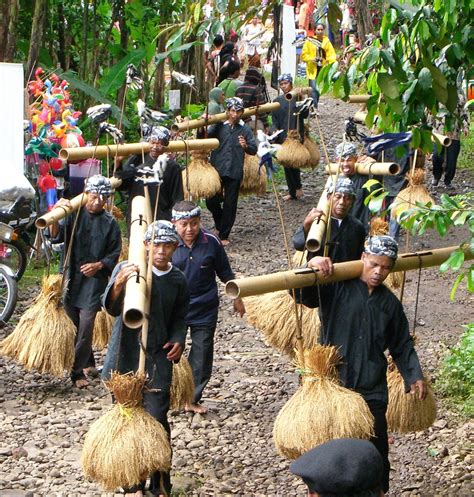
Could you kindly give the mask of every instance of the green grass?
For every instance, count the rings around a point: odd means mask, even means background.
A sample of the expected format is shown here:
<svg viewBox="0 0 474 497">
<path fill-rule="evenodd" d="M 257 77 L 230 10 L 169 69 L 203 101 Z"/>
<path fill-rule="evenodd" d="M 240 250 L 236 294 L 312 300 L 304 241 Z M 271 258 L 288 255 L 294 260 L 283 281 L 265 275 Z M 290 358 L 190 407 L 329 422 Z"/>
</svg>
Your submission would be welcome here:
<svg viewBox="0 0 474 497">
<path fill-rule="evenodd" d="M 461 149 L 460 154 L 458 160 L 458 167 L 461 169 L 466 169 L 470 170 L 474 172 L 474 117 L 471 117 L 470 129 L 467 137 L 462 134 L 461 141 Z"/>
</svg>

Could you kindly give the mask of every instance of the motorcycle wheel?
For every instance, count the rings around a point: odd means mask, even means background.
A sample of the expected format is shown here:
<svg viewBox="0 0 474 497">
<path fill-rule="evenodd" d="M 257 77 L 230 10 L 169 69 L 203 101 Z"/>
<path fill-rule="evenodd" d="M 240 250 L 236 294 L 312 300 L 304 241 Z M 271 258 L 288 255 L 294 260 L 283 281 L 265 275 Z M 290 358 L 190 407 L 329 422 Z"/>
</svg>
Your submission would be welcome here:
<svg viewBox="0 0 474 497">
<path fill-rule="evenodd" d="M 9 267 L 12 271 L 16 280 L 19 281 L 25 272 L 27 266 L 28 258 L 24 244 L 18 240 L 14 240 L 10 241 L 4 241 L 0 242 L 0 264 L 3 264 Z"/>
<path fill-rule="evenodd" d="M 14 311 L 16 305 L 18 288 L 17 287 L 17 282 L 10 274 L 8 270 L 0 265 L 0 327 L 4 326 L 10 318 Z"/>
</svg>

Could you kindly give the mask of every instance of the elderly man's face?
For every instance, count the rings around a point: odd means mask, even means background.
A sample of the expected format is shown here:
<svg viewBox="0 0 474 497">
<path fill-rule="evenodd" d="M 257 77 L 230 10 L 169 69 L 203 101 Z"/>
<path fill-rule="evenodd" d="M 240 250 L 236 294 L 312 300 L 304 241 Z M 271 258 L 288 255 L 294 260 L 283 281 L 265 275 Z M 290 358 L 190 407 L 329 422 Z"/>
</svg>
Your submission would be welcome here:
<svg viewBox="0 0 474 497">
<path fill-rule="evenodd" d="M 233 108 L 231 108 L 227 110 L 227 115 L 229 123 L 233 126 L 238 123 L 243 113 L 243 109 L 238 111 Z"/>
<path fill-rule="evenodd" d="M 108 199 L 108 195 L 101 195 L 97 193 L 90 193 L 87 195 L 87 199 L 85 207 L 88 212 L 92 214 L 99 213 L 103 211 Z"/>
<path fill-rule="evenodd" d="M 154 159 L 158 158 L 164 151 L 165 146 L 162 140 L 153 140 L 149 142 L 150 144 L 150 156 Z"/>
<path fill-rule="evenodd" d="M 370 291 L 371 290 L 383 283 L 393 267 L 394 261 L 389 257 L 363 253 L 361 258 L 363 263 L 363 269 L 361 278 L 368 286 Z"/>
<path fill-rule="evenodd" d="M 348 214 L 352 206 L 353 202 L 353 195 L 337 192 L 332 195 L 332 207 L 331 214 L 333 218 L 340 219 L 344 219 Z M 331 197 L 329 198 L 330 202 L 331 202 Z"/>
<path fill-rule="evenodd" d="M 279 86 L 285 95 L 286 94 L 291 91 L 293 87 L 290 81 L 284 80 L 283 80 L 279 82 Z"/>
<path fill-rule="evenodd" d="M 200 216 L 196 216 L 188 219 L 181 219 L 174 222 L 177 231 L 179 235 L 186 245 L 191 246 L 197 238 L 199 234 L 201 221 Z"/>
<path fill-rule="evenodd" d="M 354 174 L 355 172 L 355 167 L 357 158 L 356 156 L 352 156 L 350 157 L 342 158 L 341 161 L 341 170 L 342 174 L 346 176 L 350 176 Z"/>
<path fill-rule="evenodd" d="M 169 268 L 169 264 L 171 260 L 173 254 L 177 246 L 177 243 L 170 242 L 160 243 L 151 244 L 144 241 L 147 253 L 152 245 L 153 248 L 152 261 L 154 267 L 159 270 L 165 271 Z"/>
</svg>

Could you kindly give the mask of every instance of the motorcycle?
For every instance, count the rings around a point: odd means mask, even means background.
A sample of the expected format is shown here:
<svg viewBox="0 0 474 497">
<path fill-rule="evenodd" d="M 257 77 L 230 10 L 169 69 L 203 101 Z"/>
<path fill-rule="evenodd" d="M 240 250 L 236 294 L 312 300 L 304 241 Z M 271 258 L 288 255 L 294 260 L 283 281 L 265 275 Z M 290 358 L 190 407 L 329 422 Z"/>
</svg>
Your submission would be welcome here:
<svg viewBox="0 0 474 497">
<path fill-rule="evenodd" d="M 0 264 L 0 328 L 3 327 L 12 315 L 16 305 L 18 292 L 17 282 L 11 269 L 7 266 Z"/>
<path fill-rule="evenodd" d="M 27 266 L 28 260 L 27 248 L 32 248 L 28 232 L 29 227 L 33 224 L 36 218 L 36 214 L 31 207 L 31 201 L 21 195 L 9 208 L 0 210 L 0 264 L 11 269 L 14 278 L 18 281 L 22 276 Z"/>
</svg>

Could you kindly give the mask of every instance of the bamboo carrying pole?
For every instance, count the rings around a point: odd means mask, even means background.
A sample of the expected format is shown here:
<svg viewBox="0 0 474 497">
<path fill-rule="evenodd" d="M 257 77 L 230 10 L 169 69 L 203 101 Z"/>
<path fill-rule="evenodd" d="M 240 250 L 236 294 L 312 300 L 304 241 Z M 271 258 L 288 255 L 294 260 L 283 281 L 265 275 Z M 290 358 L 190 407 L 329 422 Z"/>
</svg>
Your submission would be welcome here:
<svg viewBox="0 0 474 497">
<path fill-rule="evenodd" d="M 285 96 L 286 100 L 290 101 L 297 97 L 311 95 L 312 90 L 311 87 L 298 87 L 285 94 Z"/>
<path fill-rule="evenodd" d="M 368 114 L 366 110 L 358 110 L 354 115 L 353 119 L 357 122 L 364 124 Z"/>
<path fill-rule="evenodd" d="M 328 199 L 327 191 L 332 183 L 332 178 L 330 176 L 326 182 L 325 186 L 317 205 L 317 209 L 323 213 L 318 222 L 313 222 L 307 236 L 306 243 L 306 248 L 308 251 L 315 252 L 319 250 L 326 230 L 327 221 L 329 217 L 329 211 L 330 207 Z"/>
<path fill-rule="evenodd" d="M 147 300 L 147 284 L 145 278 L 147 272 L 146 255 L 146 250 L 143 242 L 148 223 L 146 200 L 144 196 L 135 196 L 132 202 L 129 251 L 128 261 L 135 264 L 139 267 L 138 275 L 134 275 L 126 282 L 123 312 L 123 323 L 130 328 L 136 329 L 143 325 L 145 320 Z"/>
<path fill-rule="evenodd" d="M 226 285 L 226 293 L 230 298 L 245 297 L 283 290 L 313 286 L 319 283 L 323 284 L 352 279 L 358 277 L 362 274 L 363 263 L 359 260 L 334 264 L 334 272 L 330 277 L 324 278 L 317 272 L 307 268 L 293 270 L 229 281 Z M 444 248 L 419 252 L 400 254 L 391 272 L 404 271 L 437 266 L 447 260 L 452 252 L 460 247 L 452 246 Z M 474 259 L 474 254 L 466 245 L 463 249 L 466 261 Z"/>
<path fill-rule="evenodd" d="M 182 131 L 186 131 L 218 123 L 226 120 L 228 116 L 226 112 L 209 116 L 207 119 L 203 118 L 185 121 L 173 124 L 171 127 L 172 131 L 177 132 Z M 273 102 L 245 109 L 241 117 L 243 119 L 252 115 L 271 112 L 280 108 L 280 104 L 277 102 Z"/>
<path fill-rule="evenodd" d="M 363 175 L 395 175 L 400 172 L 400 168 L 399 164 L 395 163 L 387 162 L 374 162 L 370 163 L 355 163 L 355 173 Z M 333 163 L 329 166 L 326 166 L 326 171 L 330 174 L 338 174 L 339 167 L 337 163 Z"/>
<path fill-rule="evenodd" d="M 49 225 L 53 223 L 57 222 L 67 216 L 76 211 L 86 204 L 87 198 L 87 193 L 82 193 L 69 200 L 70 201 L 72 208 L 62 207 L 57 207 L 53 209 L 49 212 L 38 218 L 35 222 L 35 226 L 39 229 L 45 229 Z M 114 189 L 118 188 L 121 184 L 123 180 L 113 177 L 109 178 Z"/>
<path fill-rule="evenodd" d="M 349 103 L 367 103 L 371 96 L 372 95 L 362 94 L 360 95 L 349 95 Z"/>
<path fill-rule="evenodd" d="M 64 148 L 59 151 L 59 158 L 70 161 L 78 161 L 87 159 L 93 157 L 98 159 L 118 156 L 123 157 L 137 154 L 148 153 L 151 145 L 147 142 L 139 142 L 120 145 L 104 145 L 93 147 Z M 164 147 L 164 152 L 183 152 L 195 150 L 213 150 L 219 147 L 219 141 L 213 137 L 206 139 L 181 140 L 171 141 L 168 146 Z"/>
<path fill-rule="evenodd" d="M 436 141 L 439 141 L 444 147 L 448 147 L 451 145 L 452 141 L 448 136 L 440 134 L 433 131 L 432 134 L 432 141 L 436 143 Z"/>
</svg>

